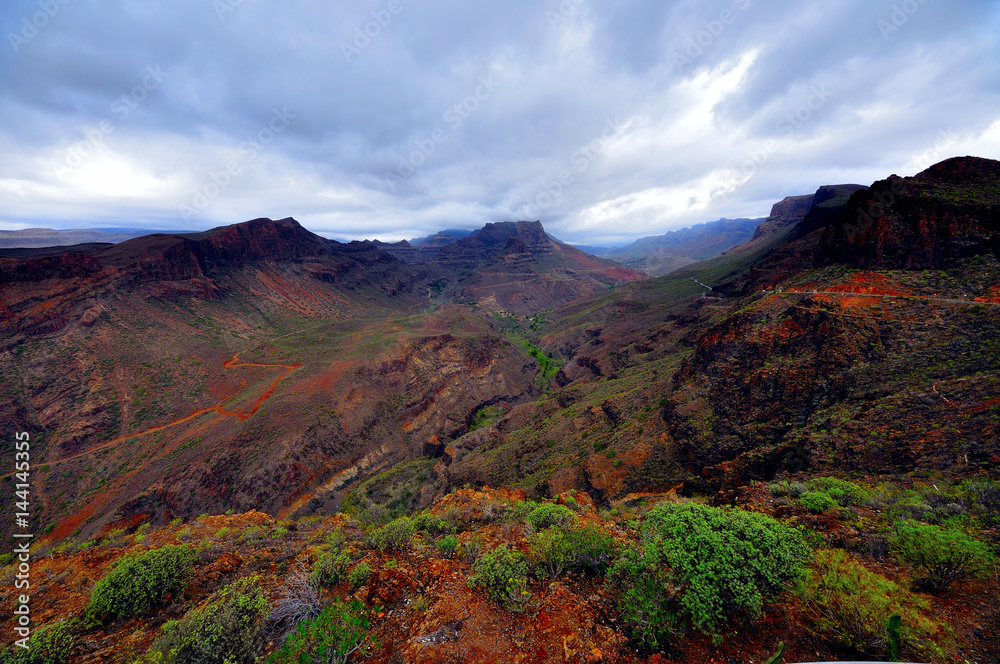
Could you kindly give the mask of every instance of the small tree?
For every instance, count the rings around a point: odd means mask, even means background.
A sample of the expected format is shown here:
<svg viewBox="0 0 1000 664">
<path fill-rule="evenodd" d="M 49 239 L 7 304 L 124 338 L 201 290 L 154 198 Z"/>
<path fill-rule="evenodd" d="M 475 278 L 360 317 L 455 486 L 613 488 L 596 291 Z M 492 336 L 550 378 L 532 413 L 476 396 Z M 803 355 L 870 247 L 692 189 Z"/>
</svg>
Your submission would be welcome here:
<svg viewBox="0 0 1000 664">
<path fill-rule="evenodd" d="M 986 576 L 996 564 L 996 557 L 986 544 L 953 527 L 947 528 L 909 520 L 898 524 L 893 544 L 900 558 L 925 574 L 922 581 L 931 591 L 944 592 L 955 582 L 971 578 L 981 578 Z"/>
<path fill-rule="evenodd" d="M 350 556 L 342 550 L 332 550 L 322 554 L 313 566 L 310 576 L 311 585 L 317 587 L 330 588 L 345 580 L 347 570 L 351 562 Z"/>
<path fill-rule="evenodd" d="M 622 599 L 622 608 L 637 640 L 651 647 L 662 645 L 675 631 L 688 624 L 700 631 L 713 634 L 734 615 L 743 614 L 753 618 L 761 613 L 764 602 L 801 577 L 810 551 L 799 532 L 761 514 L 689 503 L 675 504 L 663 503 L 651 511 L 643 528 L 643 546 L 629 550 L 613 571 L 626 589 Z"/>
</svg>

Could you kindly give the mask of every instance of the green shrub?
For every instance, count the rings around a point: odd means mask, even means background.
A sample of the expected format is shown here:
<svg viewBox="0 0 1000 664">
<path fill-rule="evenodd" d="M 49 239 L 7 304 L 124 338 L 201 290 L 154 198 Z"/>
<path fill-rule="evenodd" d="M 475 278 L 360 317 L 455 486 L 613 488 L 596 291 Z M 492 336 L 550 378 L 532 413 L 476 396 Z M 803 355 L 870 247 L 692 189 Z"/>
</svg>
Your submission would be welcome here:
<svg viewBox="0 0 1000 664">
<path fill-rule="evenodd" d="M 528 515 L 538 508 L 539 504 L 533 501 L 516 501 L 509 505 L 502 515 L 502 521 L 509 523 L 524 523 Z"/>
<path fill-rule="evenodd" d="M 528 594 L 526 590 L 528 567 L 523 555 L 517 551 L 499 547 L 480 556 L 473 565 L 475 575 L 469 579 L 469 585 L 482 587 L 491 599 L 511 609 L 516 608 L 524 601 Z"/>
<path fill-rule="evenodd" d="M 368 543 L 378 548 L 381 552 L 392 551 L 404 551 L 409 547 L 416 530 L 411 519 L 402 517 L 392 521 L 386 525 L 371 532 L 368 537 Z"/>
<path fill-rule="evenodd" d="M 856 506 L 863 505 L 870 499 L 870 492 L 866 489 L 851 482 L 832 477 L 812 478 L 804 483 L 810 491 L 817 491 L 825 493 L 839 504 L 845 506 Z"/>
<path fill-rule="evenodd" d="M 545 573 L 551 578 L 559 578 L 571 565 L 573 554 L 566 531 L 558 528 L 549 528 L 530 536 L 529 541 L 532 557 L 538 566 L 539 571 Z M 543 577 L 540 573 L 539 578 Z"/>
<path fill-rule="evenodd" d="M 676 580 L 668 566 L 664 548 L 651 544 L 641 548 L 627 548 L 612 570 L 612 575 L 618 578 L 624 590 L 619 602 L 623 617 L 630 629 L 633 640 L 649 649 L 661 649 L 672 643 L 681 634 L 681 623 L 677 606 L 677 598 L 684 587 L 676 585 Z"/>
<path fill-rule="evenodd" d="M 787 495 L 796 498 L 807 491 L 806 486 L 799 482 L 791 482 L 787 480 L 782 480 L 768 486 L 769 491 L 772 495 L 779 496 Z"/>
<path fill-rule="evenodd" d="M 269 605 L 261 589 L 259 576 L 251 576 L 235 581 L 224 588 L 207 604 L 191 611 L 179 621 L 164 623 L 161 634 L 153 649 L 163 654 L 163 664 L 245 664 L 255 661 L 262 651 L 264 643 L 262 624 L 269 610 Z"/>
<path fill-rule="evenodd" d="M 802 494 L 798 499 L 801 505 L 811 512 L 816 513 L 822 513 L 837 508 L 838 504 L 834 499 L 824 492 L 818 491 L 809 491 Z"/>
<path fill-rule="evenodd" d="M 764 602 L 802 575 L 810 551 L 801 534 L 765 515 L 697 504 L 666 503 L 657 506 L 649 513 L 643 526 L 644 546 L 631 550 L 613 570 L 627 588 L 621 606 L 638 640 L 650 646 L 661 645 L 684 621 L 699 631 L 714 633 L 733 615 L 744 614 L 752 618 L 760 615 Z"/>
<path fill-rule="evenodd" d="M 438 540 L 435 545 L 439 552 L 446 557 L 451 558 L 455 556 L 458 551 L 460 544 L 459 539 L 453 535 L 449 535 Z"/>
<path fill-rule="evenodd" d="M 339 600 L 323 610 L 318 617 L 313 620 L 301 622 L 289 636 L 282 647 L 276 651 L 266 660 L 268 664 L 294 664 L 318 662 L 329 663 L 346 663 L 353 653 L 365 647 L 366 643 L 371 643 L 371 620 L 368 611 L 362 603 L 357 601 L 346 603 Z"/>
<path fill-rule="evenodd" d="M 119 617 L 143 615 L 162 602 L 166 596 L 177 592 L 182 589 L 191 572 L 196 554 L 191 548 L 184 546 L 168 546 L 127 556 L 116 562 L 109 571 L 95 586 L 86 610 L 87 620 L 102 622 Z"/>
<path fill-rule="evenodd" d="M 310 578 L 313 584 L 318 587 L 329 588 L 337 585 L 345 579 L 347 570 L 351 562 L 350 556 L 345 552 L 339 549 L 329 551 L 322 554 L 312 568 Z"/>
<path fill-rule="evenodd" d="M 347 537 L 339 527 L 328 534 L 325 539 L 325 543 L 332 548 L 339 548 L 347 542 Z"/>
<path fill-rule="evenodd" d="M 65 664 L 70 661 L 69 657 L 75 642 L 72 632 L 73 624 L 69 621 L 60 621 L 36 629 L 31 635 L 27 643 L 28 649 L 12 646 L 11 654 L 0 652 L 0 661 L 12 664 Z"/>
<path fill-rule="evenodd" d="M 895 613 L 901 617 L 900 644 L 905 653 L 914 655 L 913 661 L 926 661 L 941 656 L 941 646 L 947 644 L 950 638 L 947 629 L 927 617 L 930 607 L 926 600 L 894 582 L 868 570 L 843 550 L 822 550 L 816 552 L 815 565 L 807 574 L 797 593 L 812 621 L 812 629 L 821 636 L 864 655 L 874 657 L 887 655 L 890 647 L 889 620 Z"/>
<path fill-rule="evenodd" d="M 552 578 L 556 578 L 567 570 L 584 571 L 601 575 L 609 566 L 614 556 L 615 548 L 613 538 L 592 526 L 584 528 L 567 530 L 559 528 L 549 528 L 532 536 L 529 541 L 532 549 L 532 555 L 542 571 Z"/>
<path fill-rule="evenodd" d="M 432 537 L 437 537 L 443 535 L 449 535 L 455 533 L 456 529 L 455 525 L 446 519 L 427 513 L 422 513 L 413 517 L 412 522 L 416 531 L 426 533 Z"/>
<path fill-rule="evenodd" d="M 354 589 L 360 588 L 366 584 L 371 577 L 373 572 L 370 566 L 366 563 L 360 563 L 351 570 L 348 575 L 348 584 Z"/>
<path fill-rule="evenodd" d="M 897 525 L 893 544 L 900 558 L 924 574 L 920 581 L 930 589 L 937 592 L 945 591 L 952 583 L 970 578 L 983 578 L 989 574 L 997 562 L 996 557 L 987 545 L 956 528 L 948 528 L 911 521 L 907 521 Z"/>
<path fill-rule="evenodd" d="M 574 512 L 565 506 L 552 503 L 544 503 L 536 507 L 525 517 L 525 521 L 537 530 L 541 530 L 555 526 L 563 526 L 575 522 L 577 518 Z"/>
</svg>

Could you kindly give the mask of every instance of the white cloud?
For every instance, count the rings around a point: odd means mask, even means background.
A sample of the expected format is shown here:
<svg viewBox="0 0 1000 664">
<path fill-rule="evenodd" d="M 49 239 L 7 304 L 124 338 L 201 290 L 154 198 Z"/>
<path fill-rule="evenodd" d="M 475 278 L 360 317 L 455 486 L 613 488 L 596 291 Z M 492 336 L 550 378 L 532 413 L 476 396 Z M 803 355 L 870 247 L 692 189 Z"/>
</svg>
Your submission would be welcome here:
<svg viewBox="0 0 1000 664">
<path fill-rule="evenodd" d="M 848 0 L 832 8 L 748 4 L 693 62 L 679 70 L 670 54 L 736 3 L 731 0 L 615 3 L 610 0 L 588 0 L 562 24 L 552 27 L 545 12 L 559 6 L 516 0 L 503 5 L 446 3 L 409 5 L 349 64 L 338 46 L 368 19 L 369 8 L 293 0 L 266 10 L 246 2 L 221 22 L 209 5 L 150 0 L 142 13 L 111 0 L 94 0 L 53 21 L 20 53 L 0 59 L 0 207 L 8 224 L 92 227 L 96 223 L 202 228 L 262 216 L 295 216 L 309 227 L 334 237 L 395 239 L 515 217 L 567 168 L 574 178 L 538 216 L 555 235 L 578 242 L 652 234 L 722 216 L 762 216 L 784 195 L 806 193 L 834 180 L 866 183 L 894 172 L 910 174 L 953 153 L 1000 157 L 1000 62 L 995 57 L 1000 5 L 928 3 L 886 43 L 875 26 L 886 8 L 861 0 Z M 149 67 L 161 67 L 167 78 L 79 167 L 59 178 L 52 166 L 107 118 L 114 100 L 137 84 Z M 288 107 L 296 119 L 188 220 L 182 213 L 240 151 L 239 145 L 266 126 L 274 110 Z M 392 191 L 383 176 L 439 128 L 446 134 L 423 164 Z M 492 73 L 502 84 L 455 128 L 444 119 L 444 111 L 467 98 Z M 830 99 L 790 136 L 778 123 L 805 103 L 814 86 L 829 86 Z M 600 137 L 609 121 L 628 125 L 579 170 L 573 156 Z M 15 0 L 0 7 L 0 28 L 13 29 L 33 3 Z M 742 165 L 768 141 L 779 147 L 751 174 Z M 954 133 L 954 143 L 939 141 L 941 130 Z"/>
</svg>

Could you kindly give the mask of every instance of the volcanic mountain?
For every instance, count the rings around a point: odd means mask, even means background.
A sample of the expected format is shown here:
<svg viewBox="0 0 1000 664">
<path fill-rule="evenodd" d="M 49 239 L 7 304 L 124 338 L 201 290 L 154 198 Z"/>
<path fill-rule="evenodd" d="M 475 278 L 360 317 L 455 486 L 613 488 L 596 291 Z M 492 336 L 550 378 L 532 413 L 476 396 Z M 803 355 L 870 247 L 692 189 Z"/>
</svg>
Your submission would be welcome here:
<svg viewBox="0 0 1000 664">
<path fill-rule="evenodd" d="M 487 224 L 484 228 L 466 237 L 445 245 L 428 264 L 428 269 L 444 283 L 446 294 L 473 302 L 489 309 L 498 309 L 524 314 L 548 310 L 579 298 L 603 292 L 626 283 L 643 279 L 644 275 L 605 259 L 597 258 L 556 240 L 546 233 L 540 222 L 519 221 Z"/>
<path fill-rule="evenodd" d="M 167 620 L 184 620 L 221 597 L 215 592 L 236 579 L 260 579 L 269 602 L 282 603 L 326 558 L 343 567 L 329 592 L 377 606 L 371 662 L 531 660 L 666 661 L 658 654 L 637 653 L 636 628 L 622 608 L 622 579 L 588 572 L 561 576 L 535 559 L 555 531 L 535 528 L 559 513 L 611 542 L 602 554 L 645 551 L 649 505 L 696 495 L 700 504 L 735 505 L 791 523 L 862 576 L 911 597 L 909 575 L 885 534 L 907 519 L 952 525 L 1000 545 L 1000 351 L 999 162 L 962 157 L 909 178 L 825 188 L 778 202 L 747 244 L 654 280 L 549 238 L 538 222 L 498 223 L 439 247 L 432 259 L 408 265 L 374 243 L 336 243 L 308 232 L 292 220 L 259 220 L 198 234 L 156 235 L 111 245 L 0 251 L 0 427 L 31 433 L 31 506 L 36 539 L 32 615 L 47 623 L 80 615 L 95 582 L 124 556 L 163 546 L 197 546 L 198 563 L 187 586 L 149 615 L 104 624 L 69 623 L 76 662 L 132 661 L 152 646 Z M 799 658 L 843 658 L 842 634 L 822 635 L 810 607 L 790 591 L 759 618 L 741 616 L 723 642 L 683 630 L 671 642 L 676 661 L 749 661 L 786 642 Z M 911 604 L 908 626 L 947 616 L 941 647 L 985 663 L 1000 643 L 996 579 L 986 578 Z M 487 550 L 527 553 L 538 574 L 517 587 L 523 613 L 511 612 L 468 583 Z M 421 546 L 385 542 L 408 525 L 393 518 L 420 513 L 409 523 Z M 1 482 L 5 504 L 12 504 L 15 484 L 10 473 Z M 807 489 L 828 499 L 815 510 L 804 498 Z M 13 436 L 4 436 L 0 453 L 13 460 Z M 655 598 L 662 596 L 662 577 L 650 577 Z M 16 605 L 7 583 L 3 605 Z M 850 592 L 849 607 L 866 598 Z"/>
<path fill-rule="evenodd" d="M 334 507 L 360 478 L 424 457 L 409 498 L 415 506 L 464 483 L 517 487 L 541 495 L 577 487 L 604 501 L 626 493 L 683 484 L 693 490 L 712 491 L 788 471 L 788 458 L 818 469 L 845 458 L 863 472 L 980 472 L 999 454 L 992 402 L 1000 392 L 994 351 L 1000 273 L 993 244 L 995 162 L 954 159 L 906 181 L 891 209 L 877 196 L 884 186 L 836 185 L 780 202 L 746 245 L 655 280 L 554 241 L 537 222 L 497 223 L 443 245 L 431 261 L 408 266 L 373 243 L 336 243 L 309 233 L 292 220 L 259 220 L 203 233 L 139 238 L 117 245 L 0 252 L 3 426 L 39 431 L 38 458 L 46 463 L 47 501 L 40 515 L 61 535 L 125 520 L 259 507 L 280 515 Z M 871 253 L 869 236 L 881 247 L 902 247 L 932 219 L 937 220 L 933 253 L 947 270 L 914 270 L 913 251 Z M 877 221 L 860 240 L 845 240 L 860 208 Z M 881 255 L 882 270 L 860 269 Z"/>
</svg>

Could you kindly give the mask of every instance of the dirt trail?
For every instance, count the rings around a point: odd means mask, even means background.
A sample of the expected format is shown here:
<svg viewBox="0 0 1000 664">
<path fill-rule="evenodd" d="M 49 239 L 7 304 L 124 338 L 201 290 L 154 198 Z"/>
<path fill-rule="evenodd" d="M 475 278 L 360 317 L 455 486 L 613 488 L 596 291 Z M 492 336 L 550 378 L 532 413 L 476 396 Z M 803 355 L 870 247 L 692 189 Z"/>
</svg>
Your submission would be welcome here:
<svg viewBox="0 0 1000 664">
<path fill-rule="evenodd" d="M 257 399 L 249 410 L 244 411 L 226 410 L 223 405 L 235 397 L 246 388 L 242 388 L 220 400 L 217 404 L 211 407 L 200 409 L 190 414 L 167 423 L 138 432 L 116 438 L 101 445 L 72 456 L 52 461 L 47 461 L 44 465 L 53 466 L 82 458 L 103 450 L 111 448 L 131 439 L 147 436 L 188 422 L 208 413 L 215 413 L 220 416 L 235 417 L 243 421 L 247 420 L 259 411 L 264 402 L 271 398 L 278 385 L 291 373 L 302 366 L 301 364 L 269 364 L 249 362 L 239 362 L 240 353 L 236 353 L 232 359 L 224 363 L 223 368 L 232 370 L 244 367 L 269 368 L 279 368 L 285 370 L 271 384 L 267 390 Z"/>
</svg>

